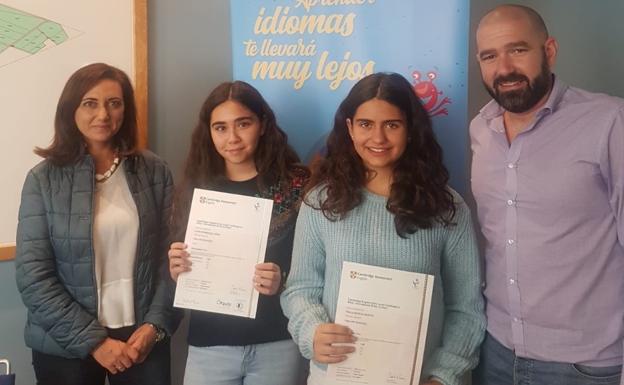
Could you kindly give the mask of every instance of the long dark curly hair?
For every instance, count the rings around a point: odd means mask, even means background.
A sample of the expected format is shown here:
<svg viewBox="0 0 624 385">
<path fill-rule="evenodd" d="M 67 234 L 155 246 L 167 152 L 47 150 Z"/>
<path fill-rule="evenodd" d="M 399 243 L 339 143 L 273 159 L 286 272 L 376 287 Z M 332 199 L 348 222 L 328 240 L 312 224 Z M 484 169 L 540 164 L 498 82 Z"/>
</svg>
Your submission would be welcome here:
<svg viewBox="0 0 624 385">
<path fill-rule="evenodd" d="M 387 210 L 394 214 L 397 234 L 402 237 L 422 229 L 430 228 L 437 222 L 446 226 L 451 225 L 455 214 L 455 206 L 453 197 L 447 186 L 449 175 L 443 163 L 442 150 L 435 138 L 430 118 L 410 84 L 403 76 L 395 73 L 375 73 L 364 78 L 357 82 L 340 105 L 335 115 L 334 126 L 327 140 L 327 156 L 317 163 L 307 190 L 318 188 L 324 193 L 324 201 L 312 202 L 306 197 L 306 204 L 321 211 L 330 220 L 335 221 L 344 218 L 347 213 L 362 202 L 362 190 L 371 174 L 365 167 L 351 140 L 346 122 L 348 118 L 352 120 L 359 106 L 365 102 L 375 98 L 385 101 L 399 108 L 406 117 L 408 142 L 404 152 L 394 166 L 393 179 L 386 206 Z"/>
<path fill-rule="evenodd" d="M 298 155 L 287 143 L 287 134 L 278 126 L 274 113 L 259 91 L 244 81 L 223 82 L 210 93 L 201 108 L 198 121 L 191 138 L 191 146 L 185 163 L 182 181 L 177 189 L 173 210 L 173 233 L 179 238 L 184 232 L 190 208 L 193 189 L 198 188 L 210 189 L 226 179 L 225 172 L 225 161 L 215 148 L 210 132 L 211 114 L 216 107 L 229 100 L 238 102 L 254 113 L 261 123 L 263 131 L 254 155 L 255 164 L 258 174 L 258 185 L 262 194 L 269 188 L 277 186 L 286 196 L 293 180 L 297 178 L 308 180 L 309 172 L 300 162 Z"/>
</svg>

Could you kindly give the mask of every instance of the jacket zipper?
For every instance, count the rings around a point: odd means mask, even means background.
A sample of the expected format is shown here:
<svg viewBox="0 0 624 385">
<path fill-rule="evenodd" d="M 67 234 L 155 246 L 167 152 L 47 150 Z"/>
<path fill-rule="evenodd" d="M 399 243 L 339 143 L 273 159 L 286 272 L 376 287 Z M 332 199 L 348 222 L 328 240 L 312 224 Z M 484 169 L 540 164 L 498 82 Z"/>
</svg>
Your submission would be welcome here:
<svg viewBox="0 0 624 385">
<path fill-rule="evenodd" d="M 127 172 L 129 165 L 124 161 L 124 171 L 128 182 L 128 186 L 132 189 L 131 193 L 136 207 L 139 225 L 138 230 L 137 242 L 135 254 L 133 287 L 134 298 L 133 299 L 133 305 L 135 316 L 135 326 L 139 327 L 139 317 L 141 317 L 141 321 L 144 321 L 140 315 L 137 306 L 139 297 L 138 292 L 138 271 L 139 259 L 141 258 L 143 231 L 142 217 L 139 211 L 139 207 L 137 185 L 137 167 L 136 163 L 138 162 L 137 156 L 133 155 L 133 173 Z M 130 182 L 130 178 L 132 178 L 132 183 Z"/>
<path fill-rule="evenodd" d="M 90 163 L 92 187 L 91 185 L 91 203 L 90 228 L 91 238 L 90 242 L 91 248 L 91 263 L 93 279 L 94 285 L 93 286 L 95 294 L 94 296 L 95 302 L 95 310 L 96 318 L 99 324 L 99 301 L 98 284 L 96 270 L 95 266 L 96 264 L 95 260 L 94 239 L 94 235 L 95 199 L 95 165 L 93 160 L 91 157 L 87 157 Z"/>
</svg>

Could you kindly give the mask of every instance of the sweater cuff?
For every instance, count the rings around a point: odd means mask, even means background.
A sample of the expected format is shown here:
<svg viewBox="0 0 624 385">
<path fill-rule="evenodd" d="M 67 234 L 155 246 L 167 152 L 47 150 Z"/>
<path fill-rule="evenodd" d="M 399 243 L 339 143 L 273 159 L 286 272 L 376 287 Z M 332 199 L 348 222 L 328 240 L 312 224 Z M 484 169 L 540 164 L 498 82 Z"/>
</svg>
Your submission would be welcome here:
<svg viewBox="0 0 624 385">
<path fill-rule="evenodd" d="M 312 360 L 314 356 L 314 351 L 313 347 L 314 339 L 315 332 L 318 326 L 322 323 L 315 320 L 307 323 L 302 329 L 299 340 L 299 344 L 302 355 L 308 360 Z"/>
<path fill-rule="evenodd" d="M 430 379 L 437 381 L 444 385 L 460 385 L 464 384 L 461 377 L 456 376 L 448 371 L 443 370 L 439 370 L 429 376 Z"/>
<path fill-rule="evenodd" d="M 450 354 L 446 352 L 442 352 L 438 349 L 430 358 L 423 369 L 423 378 L 432 378 L 436 379 L 444 385 L 463 385 L 466 374 L 470 372 L 470 368 L 475 366 L 473 365 L 469 365 L 467 361 L 461 357 Z"/>
</svg>

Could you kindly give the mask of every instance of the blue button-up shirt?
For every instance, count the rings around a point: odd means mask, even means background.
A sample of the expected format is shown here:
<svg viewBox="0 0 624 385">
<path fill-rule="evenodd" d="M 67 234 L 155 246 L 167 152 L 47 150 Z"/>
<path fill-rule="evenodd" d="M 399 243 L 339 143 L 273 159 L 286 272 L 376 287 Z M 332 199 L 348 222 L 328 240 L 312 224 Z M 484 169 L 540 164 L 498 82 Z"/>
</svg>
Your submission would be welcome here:
<svg viewBox="0 0 624 385">
<path fill-rule="evenodd" d="M 546 104 L 536 113 L 534 121 L 509 144 L 505 132 L 502 109 L 494 100 L 485 106 L 471 124 L 472 172 L 472 190 L 477 203 L 479 221 L 486 240 L 485 259 L 488 330 L 496 339 L 523 358 L 601 366 L 622 364 L 624 328 L 624 100 L 569 87 L 556 79 Z"/>
</svg>

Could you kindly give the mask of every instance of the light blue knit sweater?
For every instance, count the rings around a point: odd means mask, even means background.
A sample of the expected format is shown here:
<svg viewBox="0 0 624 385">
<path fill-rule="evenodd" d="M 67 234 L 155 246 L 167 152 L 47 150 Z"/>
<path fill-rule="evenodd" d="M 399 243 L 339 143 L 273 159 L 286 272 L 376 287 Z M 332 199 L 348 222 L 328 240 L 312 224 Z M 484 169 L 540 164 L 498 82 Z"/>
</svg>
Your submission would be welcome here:
<svg viewBox="0 0 624 385">
<path fill-rule="evenodd" d="M 446 385 L 460 385 L 465 375 L 478 363 L 478 349 L 484 335 L 485 321 L 480 284 L 481 280 L 478 253 L 469 209 L 459 195 L 453 191 L 457 208 L 454 226 L 446 227 L 438 225 L 426 230 L 420 230 L 404 239 L 396 234 L 393 215 L 385 209 L 386 198 L 364 190 L 362 203 L 341 220 L 333 222 L 324 217 L 323 213 L 304 204 L 301 208 L 296 227 L 291 270 L 281 300 L 282 307 L 289 320 L 289 330 L 304 356 L 310 360 L 313 356 L 313 335 L 318 324 L 334 321 L 343 261 L 348 261 L 434 275 L 435 281 L 422 378 L 436 377 Z M 319 198 L 318 188 L 310 193 L 309 202 L 317 202 Z"/>
</svg>

